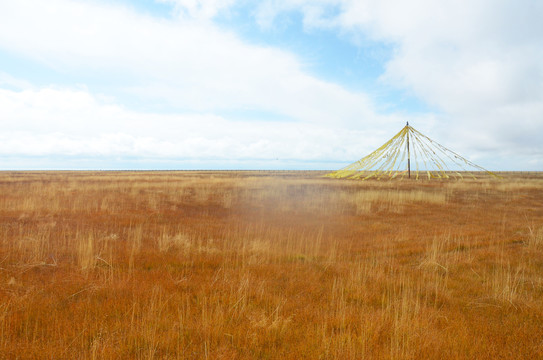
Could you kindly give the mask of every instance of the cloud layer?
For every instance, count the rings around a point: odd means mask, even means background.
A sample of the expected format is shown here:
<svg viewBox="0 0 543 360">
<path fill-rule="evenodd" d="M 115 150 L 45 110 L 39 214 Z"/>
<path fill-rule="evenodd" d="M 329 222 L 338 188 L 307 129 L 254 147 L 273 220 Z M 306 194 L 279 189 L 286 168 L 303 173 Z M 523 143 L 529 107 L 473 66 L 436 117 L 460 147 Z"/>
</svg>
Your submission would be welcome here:
<svg viewBox="0 0 543 360">
<path fill-rule="evenodd" d="M 154 100 L 185 111 L 215 111 L 229 109 L 257 109 L 273 112 L 293 119 L 311 122 L 337 122 L 346 123 L 375 116 L 371 102 L 365 94 L 348 92 L 339 85 L 320 80 L 304 71 L 303 63 L 292 54 L 276 48 L 245 44 L 234 34 L 207 21 L 198 21 L 199 18 L 161 19 L 139 14 L 128 8 L 65 0 L 53 0 L 49 2 L 24 0 L 0 4 L 0 44 L 8 50 L 33 59 L 60 71 L 75 74 L 89 72 L 103 76 L 103 73 L 116 72 L 115 76 L 124 78 L 123 83 L 111 85 L 121 87 L 123 91 L 146 100 Z M 189 1 L 182 1 L 190 14 L 197 12 L 214 13 L 219 10 L 203 5 L 188 6 Z"/>
<path fill-rule="evenodd" d="M 539 149 L 543 139 L 543 64 L 543 23 L 539 20 L 543 12 L 543 3 L 535 1 L 518 2 L 501 0 L 447 1 L 416 0 L 407 2 L 396 0 L 297 0 L 293 1 L 269 0 L 260 6 L 258 19 L 267 26 L 284 12 L 298 11 L 302 13 L 306 27 L 333 29 L 350 34 L 355 42 L 361 34 L 371 40 L 392 44 L 395 50 L 386 65 L 386 70 L 381 79 L 388 84 L 414 93 L 418 97 L 439 110 L 443 124 L 441 133 L 467 137 L 475 144 L 481 144 L 494 150 L 512 145 L 529 152 Z"/>
<path fill-rule="evenodd" d="M 330 141 L 355 144 L 361 135 L 360 131 L 348 131 L 316 124 L 289 122 L 262 122 L 232 121 L 216 115 L 194 114 L 188 115 L 148 114 L 128 110 L 116 105 L 103 104 L 83 90 L 51 89 L 20 91 L 0 90 L 0 106 L 6 119 L 17 118 L 16 122 L 5 122 L 3 132 L 0 136 L 0 152 L 6 156 L 52 156 L 56 155 L 108 157 L 123 156 L 131 158 L 137 157 L 159 159 L 174 159 L 231 160 L 308 161 L 325 163 L 337 158 L 358 156 L 356 149 L 322 146 Z M 374 141 L 365 146 L 377 146 Z"/>
<path fill-rule="evenodd" d="M 531 0 L 521 2 L 480 0 L 471 1 L 327 0 L 266 0 L 255 4 L 237 0 L 159 0 L 173 10 L 168 17 L 153 16 L 125 4 L 79 0 L 24 0 L 0 3 L 0 51 L 33 64 L 59 79 L 57 83 L 42 83 L 31 76 L 15 76 L 7 70 L 0 74 L 0 98 L 1 116 L 0 155 L 12 157 L 39 156 L 83 156 L 152 158 L 162 162 L 177 159 L 235 161 L 267 161 L 275 167 L 278 158 L 296 162 L 349 162 L 359 158 L 399 130 L 406 121 L 470 158 L 501 169 L 543 169 L 543 81 L 543 24 L 539 19 L 543 5 Z M 300 14 L 306 34 L 325 31 L 362 49 L 378 44 L 393 48 L 378 82 L 401 93 L 413 95 L 434 110 L 421 114 L 408 110 L 383 113 L 389 104 L 379 102 L 373 93 L 350 90 L 339 81 L 323 80 L 299 54 L 253 40 L 249 42 L 218 18 L 226 16 L 233 19 L 242 11 L 255 17 L 253 27 L 264 34 L 282 31 Z"/>
</svg>

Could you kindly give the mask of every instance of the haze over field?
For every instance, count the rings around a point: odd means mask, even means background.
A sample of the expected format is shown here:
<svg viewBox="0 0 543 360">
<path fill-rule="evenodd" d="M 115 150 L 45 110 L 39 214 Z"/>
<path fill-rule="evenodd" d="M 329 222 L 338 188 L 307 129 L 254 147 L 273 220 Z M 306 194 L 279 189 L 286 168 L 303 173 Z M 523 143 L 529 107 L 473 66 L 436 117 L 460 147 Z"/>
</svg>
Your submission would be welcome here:
<svg viewBox="0 0 543 360">
<path fill-rule="evenodd" d="M 409 121 L 415 128 L 484 167 L 493 170 L 543 170 L 543 22 L 543 2 L 532 0 L 416 1 L 382 0 L 267 0 L 256 2 L 241 0 L 49 0 L 0 1 L 0 169 L 334 169 L 352 163 L 386 141 Z"/>
</svg>

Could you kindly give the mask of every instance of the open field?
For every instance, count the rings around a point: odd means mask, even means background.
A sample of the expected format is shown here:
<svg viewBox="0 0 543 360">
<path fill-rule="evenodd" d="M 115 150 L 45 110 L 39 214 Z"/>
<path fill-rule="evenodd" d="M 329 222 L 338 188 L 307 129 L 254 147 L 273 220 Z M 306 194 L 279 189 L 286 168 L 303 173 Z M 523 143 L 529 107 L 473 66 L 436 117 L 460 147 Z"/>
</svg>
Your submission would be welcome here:
<svg viewBox="0 0 543 360">
<path fill-rule="evenodd" d="M 0 174 L 0 359 L 502 359 L 543 358 L 543 174 L 505 174 L 503 180 L 429 181 L 354 181 L 319 178 L 315 172 L 4 172 Z"/>
</svg>

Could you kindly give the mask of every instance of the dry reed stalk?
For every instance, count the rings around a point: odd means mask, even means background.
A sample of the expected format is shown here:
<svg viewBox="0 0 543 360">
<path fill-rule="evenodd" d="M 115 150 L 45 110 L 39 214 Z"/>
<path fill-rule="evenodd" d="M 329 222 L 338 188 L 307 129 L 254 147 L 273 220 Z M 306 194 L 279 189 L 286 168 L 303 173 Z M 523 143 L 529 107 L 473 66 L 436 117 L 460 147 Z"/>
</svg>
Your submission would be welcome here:
<svg viewBox="0 0 543 360">
<path fill-rule="evenodd" d="M 357 182 L 314 178 L 311 173 L 215 173 L 199 172 L 133 173 L 0 173 L 0 353 L 7 358 L 240 358 L 356 359 L 361 358 L 511 358 L 542 355 L 535 338 L 543 334 L 540 320 L 542 287 L 539 226 L 524 224 L 540 224 L 542 179 L 514 177 L 502 183 L 488 181 L 446 182 Z"/>
</svg>

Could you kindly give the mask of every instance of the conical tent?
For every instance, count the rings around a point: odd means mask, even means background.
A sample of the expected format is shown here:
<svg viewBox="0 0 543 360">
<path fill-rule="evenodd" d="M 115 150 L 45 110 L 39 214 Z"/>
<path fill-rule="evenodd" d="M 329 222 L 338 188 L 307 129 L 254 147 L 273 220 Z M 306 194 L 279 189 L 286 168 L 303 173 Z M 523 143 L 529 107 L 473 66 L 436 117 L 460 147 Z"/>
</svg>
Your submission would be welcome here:
<svg viewBox="0 0 543 360">
<path fill-rule="evenodd" d="M 365 179 L 374 178 L 412 178 L 416 179 L 425 178 L 429 179 L 436 178 L 444 179 L 453 178 L 463 178 L 467 176 L 475 178 L 475 174 L 483 173 L 495 177 L 499 176 L 475 164 L 424 135 L 408 124 L 392 138 L 372 153 L 346 167 L 328 174 L 325 176 L 335 178 Z"/>
</svg>

